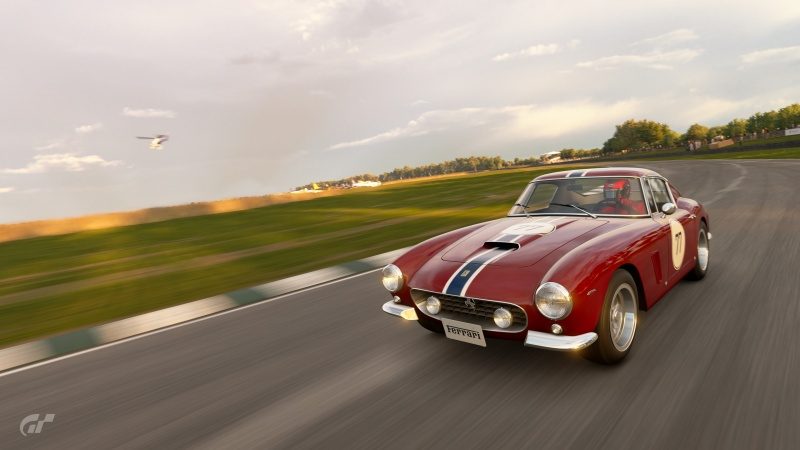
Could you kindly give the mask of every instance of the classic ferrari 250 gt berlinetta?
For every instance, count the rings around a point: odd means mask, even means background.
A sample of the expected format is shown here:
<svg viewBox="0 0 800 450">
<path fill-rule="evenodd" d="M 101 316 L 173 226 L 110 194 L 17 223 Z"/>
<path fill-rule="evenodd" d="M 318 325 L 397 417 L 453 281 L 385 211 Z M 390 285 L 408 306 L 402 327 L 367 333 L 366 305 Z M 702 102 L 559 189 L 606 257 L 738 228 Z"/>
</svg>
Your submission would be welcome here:
<svg viewBox="0 0 800 450">
<path fill-rule="evenodd" d="M 419 244 L 383 269 L 382 282 L 393 298 L 383 305 L 383 311 L 410 320 L 418 320 L 423 327 L 460 341 L 486 347 L 488 338 L 518 340 L 531 347 L 555 350 L 579 350 L 590 359 L 609 364 L 625 358 L 635 339 L 639 312 L 652 306 L 682 279 L 703 279 L 709 267 L 709 216 L 697 201 L 683 197 L 671 183 L 654 171 L 635 168 L 597 168 L 550 173 L 536 178 L 527 186 L 507 217 L 455 230 Z"/>
</svg>

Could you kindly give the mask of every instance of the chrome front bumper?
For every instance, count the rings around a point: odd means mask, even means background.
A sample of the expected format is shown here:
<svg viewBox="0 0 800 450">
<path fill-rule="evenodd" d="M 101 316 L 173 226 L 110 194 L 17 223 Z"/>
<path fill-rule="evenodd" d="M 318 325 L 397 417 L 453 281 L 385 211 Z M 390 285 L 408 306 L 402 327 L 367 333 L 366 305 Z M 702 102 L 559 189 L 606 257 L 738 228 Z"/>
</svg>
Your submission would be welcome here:
<svg viewBox="0 0 800 450">
<path fill-rule="evenodd" d="M 596 341 L 598 337 L 596 333 L 592 332 L 574 336 L 565 336 L 535 331 L 528 331 L 524 344 L 526 346 L 551 350 L 564 351 L 579 350 L 587 347 Z M 383 312 L 408 320 L 418 320 L 415 308 L 389 301 L 382 305 Z"/>
<path fill-rule="evenodd" d="M 418 320 L 416 313 L 413 307 L 408 306 L 396 303 L 392 300 L 384 303 L 382 307 L 383 311 L 389 314 L 397 316 L 407 320 Z"/>
<path fill-rule="evenodd" d="M 524 344 L 526 346 L 551 350 L 564 351 L 579 350 L 587 347 L 596 341 L 598 337 L 596 333 L 591 332 L 575 336 L 568 336 L 556 335 L 548 333 L 533 331 L 528 331 Z"/>
</svg>

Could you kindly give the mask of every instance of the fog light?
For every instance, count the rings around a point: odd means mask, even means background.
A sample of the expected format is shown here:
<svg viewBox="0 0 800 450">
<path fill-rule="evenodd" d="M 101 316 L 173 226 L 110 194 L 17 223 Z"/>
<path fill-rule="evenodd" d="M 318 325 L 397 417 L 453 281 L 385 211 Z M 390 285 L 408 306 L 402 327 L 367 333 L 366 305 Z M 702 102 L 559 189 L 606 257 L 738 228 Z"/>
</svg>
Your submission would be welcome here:
<svg viewBox="0 0 800 450">
<path fill-rule="evenodd" d="M 431 296 L 426 300 L 425 307 L 427 312 L 432 315 L 435 315 L 439 313 L 441 309 L 441 302 L 437 297 Z"/>
<path fill-rule="evenodd" d="M 558 324 L 552 324 L 551 326 L 551 330 L 553 334 L 559 335 L 562 334 L 563 330 L 561 326 Z"/>
<path fill-rule="evenodd" d="M 494 313 L 494 321 L 497 326 L 504 329 L 510 327 L 513 321 L 513 317 L 511 313 L 507 309 L 503 308 L 498 308 Z"/>
</svg>

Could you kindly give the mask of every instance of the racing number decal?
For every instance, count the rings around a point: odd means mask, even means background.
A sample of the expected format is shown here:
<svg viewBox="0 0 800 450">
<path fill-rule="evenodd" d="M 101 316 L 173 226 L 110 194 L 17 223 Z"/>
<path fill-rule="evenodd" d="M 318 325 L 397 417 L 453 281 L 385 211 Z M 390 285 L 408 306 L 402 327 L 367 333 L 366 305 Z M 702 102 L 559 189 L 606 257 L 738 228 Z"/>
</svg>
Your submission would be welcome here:
<svg viewBox="0 0 800 450">
<path fill-rule="evenodd" d="M 670 229 L 672 262 L 674 269 L 678 270 L 681 266 L 684 258 L 686 237 L 684 227 L 676 220 L 672 220 L 670 223 Z"/>
</svg>

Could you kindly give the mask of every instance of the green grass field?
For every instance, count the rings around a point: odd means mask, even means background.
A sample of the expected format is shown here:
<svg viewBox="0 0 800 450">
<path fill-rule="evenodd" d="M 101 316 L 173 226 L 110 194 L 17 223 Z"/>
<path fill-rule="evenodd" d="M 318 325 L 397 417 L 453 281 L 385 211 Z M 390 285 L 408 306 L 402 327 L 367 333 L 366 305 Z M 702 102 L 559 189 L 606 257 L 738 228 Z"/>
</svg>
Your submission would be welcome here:
<svg viewBox="0 0 800 450">
<path fill-rule="evenodd" d="M 351 191 L 341 195 L 238 212 L 179 219 L 162 222 L 0 243 L 0 346 L 144 312 L 249 286 L 411 245 L 445 231 L 504 215 L 530 179 L 544 172 L 564 169 L 515 170 L 401 183 L 370 190 Z"/>
<path fill-rule="evenodd" d="M 555 166 L 545 168 L 519 169 L 399 183 L 368 190 L 350 191 L 341 195 L 236 212 L 171 220 L 162 222 L 0 243 L 0 347 L 210 296 L 411 245 L 451 229 L 503 216 L 529 180 L 543 173 L 579 166 Z M 799 158 L 799 148 L 704 154 L 671 154 L 656 152 L 629 159 L 744 158 Z"/>
</svg>

